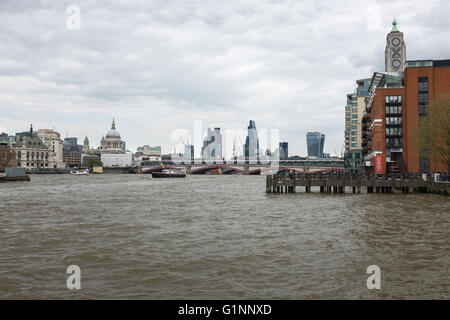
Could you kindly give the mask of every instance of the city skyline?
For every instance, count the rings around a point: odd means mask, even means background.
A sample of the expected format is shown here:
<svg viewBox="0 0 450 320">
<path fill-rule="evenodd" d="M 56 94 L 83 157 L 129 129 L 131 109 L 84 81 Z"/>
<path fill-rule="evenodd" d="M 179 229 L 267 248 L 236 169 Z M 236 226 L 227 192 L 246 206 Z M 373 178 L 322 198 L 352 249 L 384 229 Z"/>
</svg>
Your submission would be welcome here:
<svg viewBox="0 0 450 320">
<path fill-rule="evenodd" d="M 395 16 L 408 44 L 408 59 L 442 59 L 450 49 L 450 45 L 443 40 L 450 24 L 444 17 L 449 14 L 449 6 L 443 1 L 414 2 L 400 1 L 394 4 L 382 1 L 349 2 L 326 6 L 309 2 L 295 3 L 235 4 L 230 7 L 223 3 L 188 5 L 182 2 L 144 4 L 137 6 L 111 2 L 106 6 L 98 6 L 82 1 L 76 2 L 81 10 L 81 29 L 72 31 L 66 28 L 68 3 L 52 4 L 25 4 L 15 1 L 5 1 L 0 4 L 2 17 L 0 65 L 0 132 L 13 133 L 26 130 L 32 122 L 36 128 L 55 128 L 63 136 L 89 137 L 92 145 L 99 145 L 101 137 L 114 116 L 130 151 L 144 144 L 163 145 L 163 153 L 171 153 L 170 133 L 179 128 L 191 129 L 194 121 L 201 120 L 204 127 L 245 128 L 251 118 L 261 128 L 280 128 L 280 141 L 288 141 L 290 154 L 306 155 L 306 131 L 320 131 L 327 135 L 326 152 L 339 154 L 343 145 L 344 117 L 341 110 L 346 101 L 341 92 L 349 92 L 355 88 L 354 79 L 370 78 L 374 70 L 383 70 L 385 38 Z"/>
</svg>

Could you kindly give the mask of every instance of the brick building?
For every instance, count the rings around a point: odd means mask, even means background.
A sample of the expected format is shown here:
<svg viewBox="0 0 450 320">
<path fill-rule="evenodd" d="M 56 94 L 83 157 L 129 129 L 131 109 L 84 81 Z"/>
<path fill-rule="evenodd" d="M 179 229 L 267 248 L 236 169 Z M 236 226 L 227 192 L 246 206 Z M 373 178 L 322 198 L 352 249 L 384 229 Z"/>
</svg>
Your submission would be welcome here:
<svg viewBox="0 0 450 320">
<path fill-rule="evenodd" d="M 434 99 L 442 95 L 450 94 L 450 60 L 425 60 L 421 61 L 407 61 L 404 76 L 405 90 L 407 106 L 404 116 L 406 121 L 405 132 L 404 158 L 405 166 L 409 172 L 447 172 L 448 168 L 447 163 L 441 163 L 421 157 L 418 150 L 415 136 L 417 136 L 419 119 L 428 113 L 432 113 L 434 111 L 428 108 L 429 103 Z"/>
<path fill-rule="evenodd" d="M 385 72 L 381 73 L 375 73 L 372 79 L 370 95 L 367 99 L 366 112 L 363 119 L 363 154 L 367 173 L 371 174 L 378 173 L 382 174 L 393 172 L 436 172 L 440 171 L 447 172 L 447 165 L 438 163 L 420 156 L 418 146 L 419 119 L 423 116 L 434 111 L 428 108 L 430 101 L 441 95 L 450 94 L 450 60 L 425 60 L 421 61 L 406 61 L 404 73 Z"/>
<path fill-rule="evenodd" d="M 15 159 L 14 153 L 11 150 L 8 144 L 4 143 L 0 143 L 0 172 L 6 171 L 5 170 L 5 168 L 12 167 L 16 167 L 17 165 Z"/>
<path fill-rule="evenodd" d="M 441 164 L 420 155 L 418 146 L 419 126 L 420 118 L 433 111 L 428 106 L 432 100 L 442 95 L 450 94 L 450 60 L 426 60 L 406 61 L 406 47 L 403 34 L 398 30 L 396 21 L 394 19 L 392 31 L 386 36 L 385 67 L 385 72 L 375 72 L 370 82 L 368 95 L 365 99 L 365 110 L 362 120 L 362 140 L 361 144 L 365 170 L 367 174 L 382 174 L 396 172 L 448 172 L 447 164 Z"/>
</svg>

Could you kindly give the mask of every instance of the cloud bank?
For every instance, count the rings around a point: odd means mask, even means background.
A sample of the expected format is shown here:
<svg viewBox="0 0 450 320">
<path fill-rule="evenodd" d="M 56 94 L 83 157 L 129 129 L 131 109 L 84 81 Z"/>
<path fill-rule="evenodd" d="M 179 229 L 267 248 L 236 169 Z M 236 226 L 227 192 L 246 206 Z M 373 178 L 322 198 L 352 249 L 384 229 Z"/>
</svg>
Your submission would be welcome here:
<svg viewBox="0 0 450 320">
<path fill-rule="evenodd" d="M 390 31 L 392 18 L 397 17 L 399 30 L 404 32 L 407 49 L 407 59 L 450 59 L 449 29 L 450 6 L 447 0 L 411 1 L 255 1 L 136 1 L 34 1 L 2 0 L 0 4 L 0 130 L 11 134 L 28 129 L 31 123 L 37 128 L 55 128 L 64 136 L 89 137 L 92 144 L 97 145 L 115 117 L 118 129 L 131 151 L 144 144 L 163 145 L 163 152 L 171 152 L 171 132 L 184 127 L 192 132 L 194 121 L 201 120 L 204 127 L 246 128 L 250 119 L 255 120 L 258 128 L 279 128 L 281 140 L 289 142 L 290 154 L 306 155 L 306 131 L 320 131 L 326 134 L 325 152 L 340 153 L 343 145 L 344 127 L 344 108 L 347 93 L 353 92 L 356 79 L 370 77 L 374 71 L 384 70 L 384 51 L 386 34 Z M 80 29 L 67 29 L 67 7 L 74 4 L 81 9 Z"/>
</svg>

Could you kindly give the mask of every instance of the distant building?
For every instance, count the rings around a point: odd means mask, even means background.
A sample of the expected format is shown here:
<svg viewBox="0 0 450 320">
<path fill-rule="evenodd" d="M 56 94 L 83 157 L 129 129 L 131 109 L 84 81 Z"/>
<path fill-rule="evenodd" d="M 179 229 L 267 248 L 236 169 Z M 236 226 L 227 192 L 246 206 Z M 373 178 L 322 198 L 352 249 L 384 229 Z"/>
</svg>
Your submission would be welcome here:
<svg viewBox="0 0 450 320">
<path fill-rule="evenodd" d="M 0 136 L 0 143 L 4 143 L 8 144 L 9 143 L 13 143 L 15 140 L 15 136 L 11 136 L 6 133 L 1 133 Z"/>
<path fill-rule="evenodd" d="M 184 147 L 184 149 L 183 160 L 189 162 L 189 163 L 193 163 L 194 161 L 194 145 L 189 144 L 185 144 Z"/>
<path fill-rule="evenodd" d="M 351 94 L 347 94 L 347 103 L 345 107 L 345 147 L 344 162 L 346 167 L 352 167 L 354 168 L 363 162 L 362 151 L 362 120 L 365 110 L 365 100 L 369 93 L 369 89 L 371 78 L 366 79 L 361 79 L 356 81 L 357 85 L 356 93 Z"/>
<path fill-rule="evenodd" d="M 137 148 L 136 156 L 139 157 L 161 157 L 161 146 L 154 146 L 154 147 L 147 145 L 142 146 Z"/>
<path fill-rule="evenodd" d="M 99 149 L 100 149 L 101 153 L 125 153 L 125 143 L 121 138 L 120 134 L 118 130 L 116 130 L 115 120 L 113 119 L 112 125 L 110 130 L 107 132 L 106 137 L 102 137 L 101 142 Z"/>
<path fill-rule="evenodd" d="M 222 135 L 219 128 L 215 128 L 212 131 L 209 127 L 208 132 L 203 142 L 202 152 L 202 156 L 203 160 L 207 161 L 212 160 L 222 160 Z"/>
<path fill-rule="evenodd" d="M 85 153 L 89 152 L 90 148 L 90 145 L 88 137 L 86 136 L 84 140 L 83 145 L 82 151 Z"/>
<path fill-rule="evenodd" d="M 255 121 L 251 120 L 250 120 L 248 128 L 248 133 L 244 147 L 244 153 L 245 159 L 247 163 L 257 163 L 259 160 L 259 142 Z"/>
<path fill-rule="evenodd" d="M 279 155 L 280 160 L 287 160 L 289 156 L 288 151 L 288 142 L 280 142 L 279 145 L 280 154 Z"/>
<path fill-rule="evenodd" d="M 0 172 L 4 172 L 6 167 L 7 168 L 12 167 L 16 167 L 17 165 L 15 158 L 15 156 L 9 145 L 5 142 L 0 142 Z"/>
<path fill-rule="evenodd" d="M 319 158 L 323 158 L 323 151 L 324 147 L 325 135 L 320 133 L 321 132 L 308 132 L 306 136 L 307 142 L 308 156 L 310 157 Z"/>
<path fill-rule="evenodd" d="M 104 167 L 128 167 L 132 166 L 133 162 L 132 152 L 128 152 L 126 153 L 102 153 L 101 156 L 101 163 L 102 161 Z"/>
<path fill-rule="evenodd" d="M 49 150 L 49 168 L 65 168 L 66 166 L 64 162 L 63 151 L 63 142 L 60 137 L 59 133 L 53 130 L 49 129 L 38 129 L 37 135 L 41 140 L 45 144 Z"/>
<path fill-rule="evenodd" d="M 288 158 L 287 160 L 293 161 L 306 160 L 306 157 L 302 157 L 297 155 L 289 157 Z"/>
<path fill-rule="evenodd" d="M 50 165 L 50 153 L 51 151 L 46 145 L 36 134 L 33 130 L 33 128 L 31 125 L 29 133 L 20 133 L 16 135 L 16 139 L 15 143 L 11 144 L 11 151 L 14 153 L 18 168 L 19 167 L 23 167 L 27 169 L 42 168 L 52 168 Z"/>
<path fill-rule="evenodd" d="M 78 138 L 74 137 L 66 137 L 64 140 L 64 145 L 70 146 L 74 147 L 77 146 L 78 142 Z"/>
</svg>

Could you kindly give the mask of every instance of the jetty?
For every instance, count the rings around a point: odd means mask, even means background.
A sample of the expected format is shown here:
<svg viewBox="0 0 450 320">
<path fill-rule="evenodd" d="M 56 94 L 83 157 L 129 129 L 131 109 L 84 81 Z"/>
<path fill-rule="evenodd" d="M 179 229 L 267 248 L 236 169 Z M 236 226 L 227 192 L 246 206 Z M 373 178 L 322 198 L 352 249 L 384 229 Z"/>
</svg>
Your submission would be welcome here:
<svg viewBox="0 0 450 320">
<path fill-rule="evenodd" d="M 25 168 L 6 168 L 4 173 L 0 173 L 0 182 L 24 181 L 30 181 L 30 177 L 26 174 L 26 172 Z"/>
<path fill-rule="evenodd" d="M 403 193 L 413 192 L 434 193 L 450 195 L 450 183 L 447 181 L 434 181 L 430 179 L 425 180 L 415 176 L 403 176 L 399 175 L 379 177 L 348 173 L 338 173 L 317 174 L 299 173 L 290 173 L 271 175 L 266 175 L 266 193 L 295 193 L 299 190 L 304 190 L 304 192 L 310 193 L 314 187 L 321 193 L 346 193 L 347 190 L 352 193 L 393 193 L 397 191 Z"/>
</svg>

